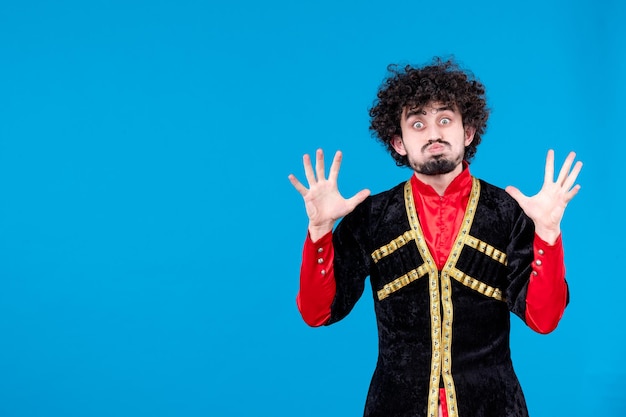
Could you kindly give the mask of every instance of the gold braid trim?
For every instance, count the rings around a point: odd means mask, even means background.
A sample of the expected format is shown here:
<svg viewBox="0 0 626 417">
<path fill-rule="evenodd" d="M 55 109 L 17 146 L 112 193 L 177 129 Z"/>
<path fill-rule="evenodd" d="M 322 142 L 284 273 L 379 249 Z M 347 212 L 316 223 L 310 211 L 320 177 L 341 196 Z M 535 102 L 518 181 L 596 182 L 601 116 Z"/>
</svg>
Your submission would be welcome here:
<svg viewBox="0 0 626 417">
<path fill-rule="evenodd" d="M 464 244 L 473 248 L 481 252 L 504 265 L 507 265 L 507 257 L 505 253 L 488 244 L 487 243 L 467 234 L 464 240 Z"/>
<path fill-rule="evenodd" d="M 421 265 L 421 266 L 408 272 L 408 273 L 385 285 L 382 289 L 377 292 L 378 299 L 382 300 L 389 296 L 392 293 L 400 289 L 428 273 L 428 268 L 425 267 L 425 265 Z"/>
<path fill-rule="evenodd" d="M 445 265 L 441 273 L 442 299 L 442 310 L 443 314 L 442 329 L 442 367 L 441 374 L 443 379 L 446 396 L 448 412 L 449 417 L 458 417 L 458 410 L 454 380 L 452 374 L 452 330 L 454 310 L 451 298 L 451 281 L 450 276 L 455 269 L 454 266 L 458 260 L 466 237 L 468 236 L 473 222 L 480 194 L 480 183 L 476 178 L 472 177 L 472 187 L 462 223 Z"/>
<path fill-rule="evenodd" d="M 405 233 L 410 233 L 413 240 L 414 240 L 420 255 L 424 261 L 424 267 L 427 273 L 437 273 L 437 268 L 433 258 L 428 249 L 424 235 L 420 225 L 414 203 L 412 189 L 410 180 L 405 183 L 404 192 L 406 210 L 411 230 Z"/>
<path fill-rule="evenodd" d="M 490 286 L 482 282 L 467 275 L 461 271 L 455 268 L 450 271 L 450 276 L 457 281 L 466 286 L 488 297 L 494 298 L 499 301 L 506 301 L 500 289 Z"/>
<path fill-rule="evenodd" d="M 438 417 L 439 395 L 439 382 L 441 374 L 441 327 L 440 298 L 438 272 L 433 258 L 428 249 L 419 221 L 415 207 L 410 180 L 406 182 L 404 189 L 406 210 L 411 229 L 415 234 L 415 242 L 418 250 L 424 261 L 423 267 L 424 272 L 428 274 L 429 284 L 428 282 L 429 292 L 431 327 L 431 366 L 428 397 L 427 412 L 428 417 Z"/>
<path fill-rule="evenodd" d="M 448 273 L 442 271 L 441 279 L 442 291 L 443 318 L 442 329 L 442 375 L 446 396 L 446 400 L 448 407 L 448 417 L 457 416 L 457 408 L 455 386 L 452 374 L 452 333 L 453 313 L 454 309 L 451 299 L 451 281 Z"/>
<path fill-rule="evenodd" d="M 374 251 L 371 255 L 375 263 L 384 257 L 391 254 L 401 247 L 405 245 L 416 238 L 414 230 L 409 230 L 402 235 L 392 240 L 389 244 L 385 245 Z"/>
</svg>

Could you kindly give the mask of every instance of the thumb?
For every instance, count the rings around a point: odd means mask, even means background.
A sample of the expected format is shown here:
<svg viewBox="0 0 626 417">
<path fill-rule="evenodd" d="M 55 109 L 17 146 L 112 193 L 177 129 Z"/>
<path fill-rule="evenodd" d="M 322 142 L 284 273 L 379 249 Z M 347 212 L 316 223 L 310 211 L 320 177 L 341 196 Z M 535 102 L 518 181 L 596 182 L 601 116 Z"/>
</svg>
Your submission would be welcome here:
<svg viewBox="0 0 626 417">
<path fill-rule="evenodd" d="M 504 189 L 509 195 L 519 203 L 525 198 L 525 195 L 517 188 L 513 186 L 508 186 Z"/>
<path fill-rule="evenodd" d="M 348 201 L 351 207 L 355 207 L 365 200 L 370 194 L 370 190 L 368 189 L 363 189 L 350 198 Z"/>
</svg>

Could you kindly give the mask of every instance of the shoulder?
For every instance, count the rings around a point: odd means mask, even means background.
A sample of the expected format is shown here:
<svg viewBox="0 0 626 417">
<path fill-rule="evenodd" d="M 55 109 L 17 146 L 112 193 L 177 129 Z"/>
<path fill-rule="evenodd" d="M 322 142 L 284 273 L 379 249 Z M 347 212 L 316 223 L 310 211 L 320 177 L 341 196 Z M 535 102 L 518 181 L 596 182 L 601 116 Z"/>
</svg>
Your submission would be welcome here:
<svg viewBox="0 0 626 417">
<path fill-rule="evenodd" d="M 519 226 L 530 227 L 532 223 L 517 202 L 504 189 L 482 180 L 480 180 L 480 194 L 477 207 L 477 211 L 474 222 L 478 225 L 488 225 L 488 227 L 493 228 L 498 224 L 497 228 L 505 228 L 499 231 L 505 234 L 505 229 L 514 228 Z"/>
<path fill-rule="evenodd" d="M 370 196 L 360 205 L 361 210 L 367 210 L 372 216 L 377 217 L 382 215 L 382 213 L 391 209 L 394 210 L 399 206 L 404 207 L 404 189 L 406 182 L 405 181 L 387 190 Z"/>
<path fill-rule="evenodd" d="M 494 209 L 497 209 L 506 211 L 517 212 L 521 211 L 519 204 L 502 188 L 494 185 L 481 179 L 478 179 L 480 186 L 480 203 Z"/>
<path fill-rule="evenodd" d="M 378 205 L 383 204 L 391 200 L 396 200 L 400 197 L 404 200 L 404 188 L 407 181 L 404 181 L 391 188 L 387 190 L 373 195 L 369 197 L 374 205 Z"/>
<path fill-rule="evenodd" d="M 361 203 L 349 214 L 341 222 L 362 226 L 366 224 L 370 225 L 388 217 L 391 212 L 395 215 L 404 211 L 404 191 L 405 181 L 387 190 L 370 196 Z"/>
</svg>

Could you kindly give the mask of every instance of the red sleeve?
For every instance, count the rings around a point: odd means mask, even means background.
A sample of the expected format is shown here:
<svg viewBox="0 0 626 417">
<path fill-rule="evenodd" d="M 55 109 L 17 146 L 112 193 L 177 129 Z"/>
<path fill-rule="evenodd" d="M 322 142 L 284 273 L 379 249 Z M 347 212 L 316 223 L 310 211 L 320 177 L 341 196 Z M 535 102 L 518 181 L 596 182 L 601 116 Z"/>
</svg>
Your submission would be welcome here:
<svg viewBox="0 0 626 417">
<path fill-rule="evenodd" d="M 549 245 L 535 234 L 534 245 L 534 259 L 526 299 L 526 323 L 534 330 L 540 333 L 545 334 L 554 330 L 562 316 L 567 303 L 568 291 L 565 279 L 565 270 L 562 240 L 560 235 L 554 245 Z"/>
<path fill-rule="evenodd" d="M 321 238 L 314 243 L 308 234 L 304 246 L 300 277 L 300 288 L 296 300 L 298 308 L 304 321 L 309 325 L 315 327 L 321 326 L 329 321 L 331 310 L 331 306 L 335 296 L 336 289 L 333 266 L 334 254 L 331 231 Z"/>
</svg>

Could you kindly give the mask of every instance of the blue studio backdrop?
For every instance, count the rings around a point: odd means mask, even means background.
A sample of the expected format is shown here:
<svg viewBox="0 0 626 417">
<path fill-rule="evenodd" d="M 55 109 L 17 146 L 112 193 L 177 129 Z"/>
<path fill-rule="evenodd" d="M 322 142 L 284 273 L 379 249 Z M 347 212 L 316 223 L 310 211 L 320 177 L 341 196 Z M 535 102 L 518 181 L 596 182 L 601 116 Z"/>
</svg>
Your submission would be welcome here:
<svg viewBox="0 0 626 417">
<path fill-rule="evenodd" d="M 360 416 L 376 358 L 376 333 L 371 297 L 367 292 L 349 317 L 334 326 L 312 330 L 303 323 L 295 306 L 301 250 L 307 223 L 301 198 L 286 179 L 290 172 L 303 179 L 301 157 L 321 146 L 329 155 L 339 148 L 345 153 L 339 187 L 347 196 L 366 187 L 377 193 L 409 178 L 410 171 L 398 167 L 368 132 L 368 110 L 390 63 L 424 65 L 434 56 L 453 56 L 485 83 L 492 113 L 489 127 L 472 166 L 472 173 L 501 187 L 512 184 L 533 195 L 542 183 L 545 153 L 553 147 L 559 165 L 571 149 L 585 165 L 579 178 L 582 188 L 565 213 L 563 235 L 571 302 L 558 329 L 549 335 L 537 335 L 513 317 L 512 354 L 533 417 L 626 415 L 624 326 L 621 296 L 625 290 L 620 242 L 625 234 L 619 189 L 623 183 L 625 89 L 624 3 L 619 1 L 432 2 L 338 1 L 73 1 L 0 1 L 0 417 L 37 417 Z"/>
</svg>

